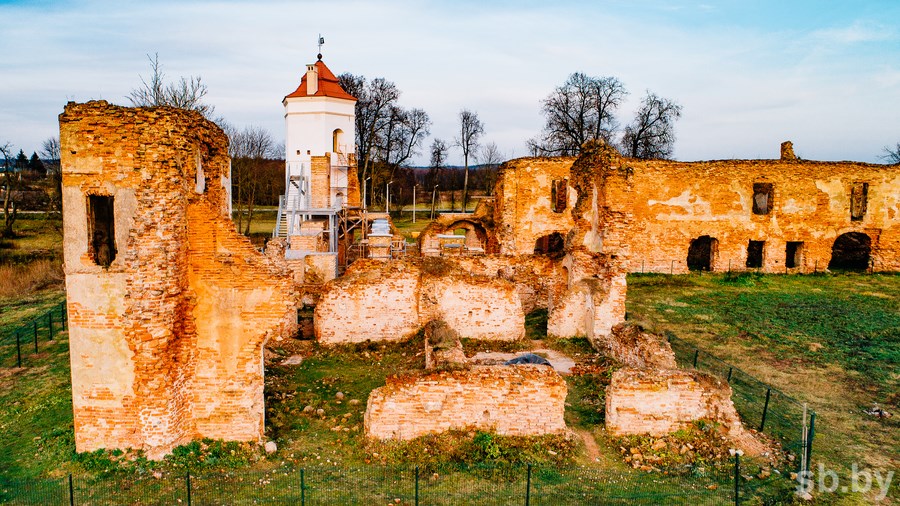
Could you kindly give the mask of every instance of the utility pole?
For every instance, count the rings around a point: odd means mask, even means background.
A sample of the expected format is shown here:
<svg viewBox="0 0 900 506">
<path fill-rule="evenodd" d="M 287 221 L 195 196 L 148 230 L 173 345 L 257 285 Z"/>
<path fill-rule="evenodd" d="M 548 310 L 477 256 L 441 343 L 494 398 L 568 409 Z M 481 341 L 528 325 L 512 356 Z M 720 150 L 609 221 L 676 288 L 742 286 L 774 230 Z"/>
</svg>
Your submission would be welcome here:
<svg viewBox="0 0 900 506">
<path fill-rule="evenodd" d="M 419 184 L 415 184 L 413 190 L 413 217 L 412 222 L 416 224 L 416 189 L 418 185 Z"/>
<path fill-rule="evenodd" d="M 435 216 L 435 202 L 436 190 L 439 185 L 434 185 L 433 190 L 432 200 L 431 213 L 431 219 L 433 220 Z"/>
</svg>

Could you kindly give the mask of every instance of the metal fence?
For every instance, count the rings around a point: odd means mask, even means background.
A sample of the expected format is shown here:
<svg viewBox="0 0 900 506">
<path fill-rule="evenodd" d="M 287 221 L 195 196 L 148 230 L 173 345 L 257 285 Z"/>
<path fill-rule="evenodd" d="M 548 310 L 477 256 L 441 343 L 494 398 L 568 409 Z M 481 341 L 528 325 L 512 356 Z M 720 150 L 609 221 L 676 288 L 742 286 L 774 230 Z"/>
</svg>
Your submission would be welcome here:
<svg viewBox="0 0 900 506">
<path fill-rule="evenodd" d="M 268 471 L 221 472 L 195 475 L 187 474 L 159 476 L 90 478 L 70 476 L 62 479 L 4 483 L 0 490 L 0 501 L 15 505 L 160 504 L 215 505 L 268 504 L 323 505 L 370 504 L 429 505 L 473 504 L 484 505 L 572 505 L 590 504 L 655 505 L 659 504 L 696 506 L 749 503 L 780 503 L 791 498 L 793 488 L 782 478 L 773 478 L 766 490 L 759 486 L 750 490 L 741 476 L 739 457 L 735 458 L 733 468 L 704 476 L 672 476 L 658 473 L 579 467 L 492 466 L 488 465 L 446 468 L 378 467 L 347 468 L 326 466 Z"/>
<path fill-rule="evenodd" d="M 13 331 L 4 336 L 0 336 L 0 367 L 21 367 L 29 365 L 29 355 L 38 353 L 42 349 L 53 342 L 58 333 L 67 330 L 67 323 L 66 302 L 62 301 L 43 314 L 21 325 Z"/>
<path fill-rule="evenodd" d="M 769 435 L 794 457 L 797 472 L 809 470 L 810 461 L 815 433 L 816 413 L 804 404 L 775 388 L 757 379 L 738 368 L 719 359 L 713 355 L 690 344 L 667 330 L 666 335 L 680 367 L 689 367 L 716 375 L 728 382 L 733 391 L 732 398 L 736 409 L 746 426 Z"/>
</svg>

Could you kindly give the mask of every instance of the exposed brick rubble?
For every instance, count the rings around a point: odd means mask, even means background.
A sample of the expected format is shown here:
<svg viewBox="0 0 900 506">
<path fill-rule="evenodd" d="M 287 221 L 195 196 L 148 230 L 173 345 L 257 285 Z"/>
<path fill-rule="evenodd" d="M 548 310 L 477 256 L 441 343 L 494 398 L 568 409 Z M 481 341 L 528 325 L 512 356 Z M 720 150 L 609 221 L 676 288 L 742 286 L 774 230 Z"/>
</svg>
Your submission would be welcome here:
<svg viewBox="0 0 900 506">
<path fill-rule="evenodd" d="M 641 368 L 668 369 L 677 369 L 675 356 L 668 341 L 661 336 L 647 332 L 638 326 L 626 322 L 613 327 L 611 334 L 600 341 L 601 353 L 613 358 L 620 363 L 628 367 Z"/>
<path fill-rule="evenodd" d="M 175 446 L 199 437 L 259 441 L 264 433 L 262 348 L 266 340 L 293 332 L 294 295 L 286 268 L 256 251 L 247 238 L 237 233 L 230 217 L 228 140 L 219 128 L 196 113 L 170 108 L 124 108 L 97 101 L 83 104 L 69 103 L 60 117 L 62 156 L 65 264 L 69 318 L 76 449 L 125 448 L 144 449 L 150 458 L 160 458 Z M 95 201 L 108 203 L 113 225 L 102 224 L 105 212 Z M 103 234 L 113 229 L 111 241 Z"/>
<path fill-rule="evenodd" d="M 562 432 L 566 429 L 563 414 L 567 388 L 564 380 L 550 367 L 538 365 L 515 365 L 511 366 L 473 366 L 469 369 L 427 373 L 421 376 L 388 378 L 386 386 L 374 389 L 369 398 L 364 420 L 366 436 L 371 438 L 409 440 L 423 435 L 439 433 L 454 429 L 472 429 L 489 430 L 502 435 L 528 436 Z"/>
</svg>

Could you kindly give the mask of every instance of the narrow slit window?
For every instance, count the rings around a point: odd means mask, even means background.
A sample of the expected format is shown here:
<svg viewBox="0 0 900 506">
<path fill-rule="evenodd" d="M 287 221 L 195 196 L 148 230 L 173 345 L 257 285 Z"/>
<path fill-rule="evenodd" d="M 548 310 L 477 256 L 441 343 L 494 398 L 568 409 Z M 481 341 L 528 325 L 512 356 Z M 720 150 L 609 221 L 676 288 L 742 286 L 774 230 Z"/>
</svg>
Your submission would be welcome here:
<svg viewBox="0 0 900 506">
<path fill-rule="evenodd" d="M 762 215 L 770 214 L 769 213 L 772 207 L 773 193 L 773 184 L 769 183 L 753 183 L 753 197 L 752 210 L 753 214 Z"/>
<path fill-rule="evenodd" d="M 761 268 L 763 265 L 763 258 L 765 241 L 758 241 L 750 240 L 748 244 L 746 266 L 748 268 Z"/>
<path fill-rule="evenodd" d="M 89 195 L 88 200 L 88 221 L 89 243 L 88 248 L 91 256 L 95 263 L 103 267 L 109 267 L 115 259 L 116 255 L 114 221 L 114 198 L 110 196 Z"/>
<path fill-rule="evenodd" d="M 567 180 L 553 180 L 551 187 L 551 207 L 553 212 L 560 213 L 566 209 L 567 205 Z"/>
<path fill-rule="evenodd" d="M 851 192 L 850 206 L 851 212 L 851 221 L 861 221 L 865 215 L 867 210 L 867 205 L 868 183 L 858 183 L 853 185 Z"/>
<path fill-rule="evenodd" d="M 786 243 L 786 247 L 785 268 L 794 268 L 802 266 L 803 242 L 795 241 L 789 241 Z"/>
</svg>

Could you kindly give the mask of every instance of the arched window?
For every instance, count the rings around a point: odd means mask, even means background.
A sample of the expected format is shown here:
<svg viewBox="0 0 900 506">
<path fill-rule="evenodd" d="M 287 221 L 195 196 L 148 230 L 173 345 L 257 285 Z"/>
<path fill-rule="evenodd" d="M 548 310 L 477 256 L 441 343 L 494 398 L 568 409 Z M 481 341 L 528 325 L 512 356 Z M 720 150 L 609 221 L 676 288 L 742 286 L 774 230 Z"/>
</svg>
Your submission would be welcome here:
<svg viewBox="0 0 900 506">
<path fill-rule="evenodd" d="M 341 143 L 343 134 L 342 130 L 338 128 L 333 131 L 333 152 L 338 153 L 342 152 L 341 147 Z"/>
</svg>

